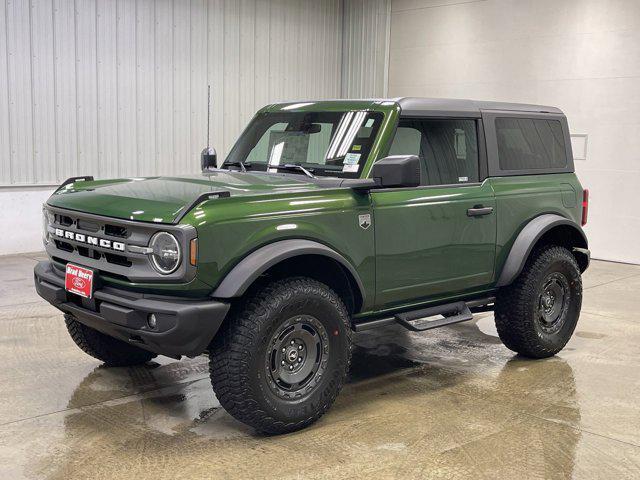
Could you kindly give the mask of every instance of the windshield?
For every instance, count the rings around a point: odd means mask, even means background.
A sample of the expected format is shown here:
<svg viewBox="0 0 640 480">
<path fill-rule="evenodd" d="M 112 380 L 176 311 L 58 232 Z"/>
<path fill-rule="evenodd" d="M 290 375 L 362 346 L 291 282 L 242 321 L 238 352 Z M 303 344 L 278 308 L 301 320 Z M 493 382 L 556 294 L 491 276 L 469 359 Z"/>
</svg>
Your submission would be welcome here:
<svg viewBox="0 0 640 480">
<path fill-rule="evenodd" d="M 321 175 L 357 178 L 366 161 L 379 129 L 384 115 L 380 112 L 351 111 L 347 112 L 282 112 L 257 114 L 238 140 L 225 161 L 222 167 L 243 163 L 248 168 L 265 171 L 278 171 L 278 166 L 291 165 L 299 165 L 316 175 Z"/>
</svg>

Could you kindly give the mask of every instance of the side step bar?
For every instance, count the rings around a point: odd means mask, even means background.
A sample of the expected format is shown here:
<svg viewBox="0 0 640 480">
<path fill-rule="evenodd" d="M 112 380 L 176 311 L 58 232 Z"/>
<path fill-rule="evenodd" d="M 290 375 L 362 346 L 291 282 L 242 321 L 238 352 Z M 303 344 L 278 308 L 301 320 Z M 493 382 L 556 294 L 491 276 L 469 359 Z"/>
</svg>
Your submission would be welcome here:
<svg viewBox="0 0 640 480">
<path fill-rule="evenodd" d="M 493 305 L 495 301 L 495 297 L 488 297 L 467 301 L 469 302 L 460 301 L 396 314 L 390 317 L 379 318 L 358 323 L 352 327 L 357 332 L 390 325 L 397 323 L 409 330 L 419 332 L 457 323 L 468 321 L 473 319 L 473 312 L 480 312 L 493 310 Z M 442 315 L 442 318 L 431 319 L 437 315 Z"/>
<path fill-rule="evenodd" d="M 408 330 L 420 332 L 436 328 L 447 325 L 468 321 L 473 319 L 473 315 L 465 302 L 457 302 L 399 314 L 395 315 L 395 321 Z M 440 314 L 444 318 L 434 319 L 427 318 L 432 317 Z"/>
</svg>

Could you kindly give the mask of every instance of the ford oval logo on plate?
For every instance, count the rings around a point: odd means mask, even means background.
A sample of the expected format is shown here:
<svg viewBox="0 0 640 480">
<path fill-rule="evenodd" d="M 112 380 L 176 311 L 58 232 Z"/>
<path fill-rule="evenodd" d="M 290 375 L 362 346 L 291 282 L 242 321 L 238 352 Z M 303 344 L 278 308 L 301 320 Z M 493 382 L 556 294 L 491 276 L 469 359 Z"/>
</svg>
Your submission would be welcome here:
<svg viewBox="0 0 640 480">
<path fill-rule="evenodd" d="M 93 281 L 94 271 L 89 269 L 69 263 L 66 265 L 65 280 L 65 289 L 69 292 L 79 295 L 85 298 L 91 298 L 93 291 Z"/>
</svg>

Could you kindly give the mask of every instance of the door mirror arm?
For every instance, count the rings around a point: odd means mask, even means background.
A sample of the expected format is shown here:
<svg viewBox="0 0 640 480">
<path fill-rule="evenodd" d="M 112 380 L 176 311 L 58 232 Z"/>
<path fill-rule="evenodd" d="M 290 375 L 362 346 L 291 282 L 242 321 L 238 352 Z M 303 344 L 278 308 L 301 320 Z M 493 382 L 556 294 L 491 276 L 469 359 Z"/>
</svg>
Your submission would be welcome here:
<svg viewBox="0 0 640 480">
<path fill-rule="evenodd" d="M 344 180 L 341 185 L 352 189 L 357 192 L 366 193 L 373 189 L 388 188 L 416 187 L 421 185 L 421 177 L 420 160 L 418 156 L 412 155 L 399 155 L 395 156 L 389 156 L 379 160 L 373 166 L 370 177 L 365 179 L 352 179 Z"/>
<path fill-rule="evenodd" d="M 378 161 L 373 165 L 370 176 L 377 182 L 378 188 L 409 187 L 418 187 L 421 183 L 421 175 L 420 160 L 418 156 L 414 155 L 396 155 L 386 157 Z"/>
</svg>

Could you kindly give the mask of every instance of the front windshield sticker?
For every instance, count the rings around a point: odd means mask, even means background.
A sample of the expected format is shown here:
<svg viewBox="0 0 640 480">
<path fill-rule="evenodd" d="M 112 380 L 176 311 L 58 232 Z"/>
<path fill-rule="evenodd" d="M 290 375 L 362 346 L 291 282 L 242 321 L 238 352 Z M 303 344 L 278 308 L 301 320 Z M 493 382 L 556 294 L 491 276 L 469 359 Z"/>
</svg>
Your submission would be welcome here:
<svg viewBox="0 0 640 480">
<path fill-rule="evenodd" d="M 279 165 L 284 145 L 284 142 L 281 142 L 273 147 L 269 159 L 268 166 L 274 166 Z M 269 169 L 270 172 L 276 172 L 278 169 Z"/>
<path fill-rule="evenodd" d="M 358 164 L 344 164 L 343 167 L 342 172 L 358 172 L 359 166 Z"/>
<path fill-rule="evenodd" d="M 297 161 L 301 158 L 307 158 L 307 154 L 309 147 L 309 135 L 303 132 L 295 131 L 271 131 L 269 141 L 269 151 L 271 152 L 269 165 L 291 164 Z"/>
<path fill-rule="evenodd" d="M 344 158 L 344 160 L 343 164 L 346 165 L 357 165 L 359 162 L 361 155 L 360 153 L 347 153 Z"/>
<path fill-rule="evenodd" d="M 373 126 L 375 119 L 371 118 L 369 118 L 366 123 L 365 126 L 365 128 L 371 128 Z"/>
</svg>

